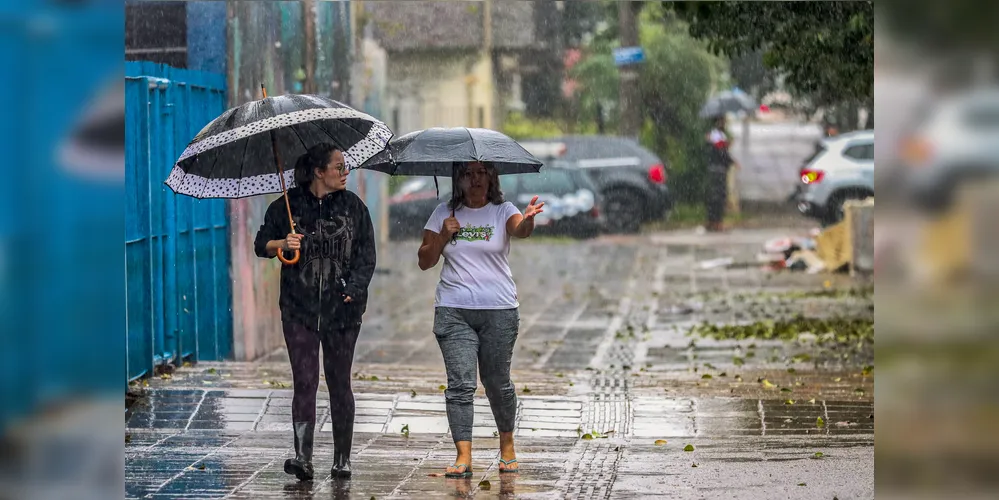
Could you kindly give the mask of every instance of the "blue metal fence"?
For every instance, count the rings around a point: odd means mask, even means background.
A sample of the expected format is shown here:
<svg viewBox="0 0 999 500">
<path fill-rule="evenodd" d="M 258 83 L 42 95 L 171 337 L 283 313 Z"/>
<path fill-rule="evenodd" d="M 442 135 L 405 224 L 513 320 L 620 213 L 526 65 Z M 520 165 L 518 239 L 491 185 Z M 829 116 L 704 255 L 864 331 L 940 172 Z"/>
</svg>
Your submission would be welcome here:
<svg viewBox="0 0 999 500">
<path fill-rule="evenodd" d="M 163 184 L 177 158 L 189 141 L 203 126 L 226 109 L 225 79 L 223 75 L 181 69 L 145 62 L 126 63 L 126 181 L 127 371 L 129 381 L 152 372 L 156 365 L 171 362 L 227 359 L 232 353 L 231 281 L 229 273 L 228 217 L 224 200 L 199 200 L 175 194 Z"/>
</svg>

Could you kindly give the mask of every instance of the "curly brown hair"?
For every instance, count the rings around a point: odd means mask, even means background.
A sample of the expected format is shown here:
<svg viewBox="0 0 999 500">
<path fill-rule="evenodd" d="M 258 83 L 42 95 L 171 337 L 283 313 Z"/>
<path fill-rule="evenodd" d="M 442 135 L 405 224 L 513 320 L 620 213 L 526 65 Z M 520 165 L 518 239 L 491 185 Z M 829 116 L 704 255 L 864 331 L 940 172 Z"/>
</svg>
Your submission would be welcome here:
<svg viewBox="0 0 999 500">
<path fill-rule="evenodd" d="M 455 162 L 453 166 L 452 185 L 452 197 L 448 204 L 448 208 L 452 210 L 457 210 L 466 205 L 465 194 L 461 187 L 460 180 L 467 170 L 469 164 L 464 162 Z M 497 168 L 490 162 L 481 162 L 485 169 L 490 180 L 487 192 L 487 201 L 492 204 L 497 205 L 504 203 L 505 199 L 500 187 Z"/>
</svg>

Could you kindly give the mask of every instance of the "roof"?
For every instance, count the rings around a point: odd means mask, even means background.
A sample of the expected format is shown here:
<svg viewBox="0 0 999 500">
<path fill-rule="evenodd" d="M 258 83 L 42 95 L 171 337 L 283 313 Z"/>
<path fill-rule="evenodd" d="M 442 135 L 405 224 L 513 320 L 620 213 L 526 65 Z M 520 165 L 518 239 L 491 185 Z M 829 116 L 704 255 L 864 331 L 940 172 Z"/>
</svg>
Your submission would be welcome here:
<svg viewBox="0 0 999 500">
<path fill-rule="evenodd" d="M 478 3 L 411 0 L 403 2 L 364 2 L 364 16 L 372 23 L 373 36 L 387 51 L 396 52 L 411 50 L 454 49 L 480 49 L 483 44 L 483 26 L 484 18 L 482 4 Z M 492 2 L 493 48 L 515 49 L 531 47 L 536 41 L 533 2 Z"/>
</svg>

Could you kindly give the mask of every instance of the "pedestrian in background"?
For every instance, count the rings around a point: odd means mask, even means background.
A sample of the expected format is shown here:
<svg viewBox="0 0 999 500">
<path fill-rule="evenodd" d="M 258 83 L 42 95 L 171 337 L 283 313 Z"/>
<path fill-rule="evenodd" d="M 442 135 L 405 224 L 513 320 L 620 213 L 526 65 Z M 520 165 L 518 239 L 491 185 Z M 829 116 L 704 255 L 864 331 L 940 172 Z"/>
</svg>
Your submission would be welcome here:
<svg viewBox="0 0 999 500">
<path fill-rule="evenodd" d="M 713 127 L 706 136 L 707 166 L 707 181 L 705 205 L 707 216 L 706 230 L 714 232 L 724 231 L 723 223 L 728 196 L 728 190 L 729 182 L 728 177 L 729 169 L 733 166 L 738 167 L 729 153 L 730 142 L 726 129 L 726 120 L 723 115 L 715 117 Z"/>
<path fill-rule="evenodd" d="M 443 256 L 444 263 L 436 293 L 435 304 L 434 332 L 442 352 L 448 381 L 445 393 L 447 415 L 457 454 L 454 464 L 447 468 L 445 476 L 451 478 L 467 478 L 472 476 L 472 434 L 477 372 L 481 370 L 481 379 L 499 432 L 500 444 L 499 472 L 506 473 L 519 471 L 513 437 L 517 407 L 517 396 L 510 375 L 514 347 L 519 331 L 519 302 L 508 260 L 511 238 L 527 238 L 533 233 L 535 216 L 543 212 L 537 196 L 533 198 L 523 214 L 511 203 L 504 200 L 496 170 L 490 163 L 456 164 L 453 176 L 452 200 L 437 207 L 425 226 L 423 242 L 418 252 L 420 270 L 432 269 Z"/>
<path fill-rule="evenodd" d="M 376 263 L 373 227 L 367 207 L 357 195 L 345 189 L 348 173 L 341 150 L 331 144 L 320 144 L 312 148 L 297 161 L 295 173 L 297 187 L 287 193 L 297 234 L 283 234 L 287 227 L 287 210 L 283 198 L 270 204 L 255 240 L 255 254 L 263 258 L 274 258 L 279 251 L 301 251 L 300 261 L 292 265 L 283 265 L 281 271 L 280 305 L 284 335 L 292 368 L 294 392 L 292 406 L 295 458 L 285 461 L 284 470 L 302 480 L 311 480 L 315 474 L 312 462 L 319 377 L 319 358 L 320 344 L 329 393 L 334 446 L 332 473 L 333 478 L 351 476 L 350 457 L 355 409 L 350 377 L 354 351 L 367 301 L 368 289 Z"/>
</svg>

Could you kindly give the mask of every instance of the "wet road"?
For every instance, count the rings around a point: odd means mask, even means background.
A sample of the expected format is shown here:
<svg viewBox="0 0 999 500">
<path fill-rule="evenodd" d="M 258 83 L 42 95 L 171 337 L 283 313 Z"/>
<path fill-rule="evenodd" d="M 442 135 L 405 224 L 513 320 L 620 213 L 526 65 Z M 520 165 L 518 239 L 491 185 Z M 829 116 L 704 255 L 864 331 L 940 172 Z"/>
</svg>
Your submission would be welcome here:
<svg viewBox="0 0 999 500">
<path fill-rule="evenodd" d="M 317 437 L 317 481 L 299 486 L 281 471 L 282 462 L 292 454 L 290 424 L 290 371 L 283 351 L 261 362 L 204 364 L 179 370 L 168 380 L 152 379 L 149 396 L 130 411 L 126 452 L 126 492 L 130 498 L 330 498 L 365 498 L 458 496 L 520 498 L 873 498 L 873 374 L 861 371 L 874 357 L 864 349 L 852 357 L 807 356 L 814 346 L 801 341 L 704 339 L 688 336 L 689 328 L 700 323 L 727 324 L 795 312 L 812 316 L 869 314 L 870 299 L 809 292 L 849 287 L 849 278 L 764 272 L 756 267 L 702 268 L 701 262 L 723 257 L 749 263 L 767 238 L 786 235 L 784 231 L 744 231 L 715 237 L 682 232 L 581 242 L 544 239 L 514 246 L 511 261 L 520 296 L 522 323 L 512 375 L 520 397 L 517 432 L 522 473 L 515 479 L 497 474 L 495 429 L 481 388 L 476 401 L 474 480 L 466 481 L 430 477 L 453 459 L 440 385 L 444 383 L 442 358 L 430 330 L 436 270 L 420 274 L 415 264 L 415 242 L 381 250 L 382 269 L 372 285 L 372 299 L 356 352 L 354 388 L 358 402 L 354 458 L 356 473 L 348 485 L 327 480 L 331 454 L 328 400 L 320 394 L 322 437 Z"/>
</svg>

